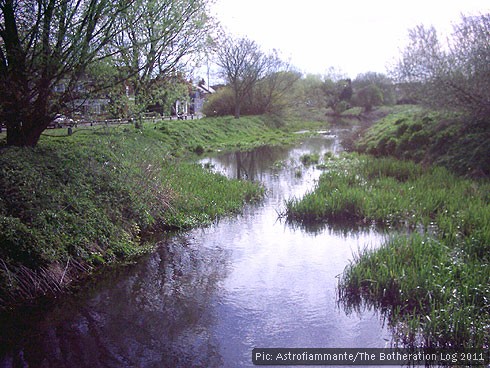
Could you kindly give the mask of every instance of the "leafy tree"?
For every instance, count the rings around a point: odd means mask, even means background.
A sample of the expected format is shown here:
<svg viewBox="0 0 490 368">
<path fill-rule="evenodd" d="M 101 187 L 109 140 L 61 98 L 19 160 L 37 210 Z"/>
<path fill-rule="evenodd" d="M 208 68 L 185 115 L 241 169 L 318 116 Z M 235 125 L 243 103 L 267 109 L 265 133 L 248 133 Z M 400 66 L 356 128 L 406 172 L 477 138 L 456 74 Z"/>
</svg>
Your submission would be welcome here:
<svg viewBox="0 0 490 368">
<path fill-rule="evenodd" d="M 190 82 L 186 81 L 183 75 L 179 73 L 162 78 L 158 78 L 152 81 L 150 92 L 146 100 L 148 104 L 147 109 L 155 111 L 163 115 L 171 115 L 173 112 L 175 101 L 185 101 L 189 100 L 190 90 L 191 85 Z"/>
<path fill-rule="evenodd" d="M 217 51 L 222 73 L 229 83 L 227 87 L 218 91 L 207 104 L 205 113 L 215 115 L 234 114 L 237 118 L 242 114 L 269 114 L 277 116 L 284 115 L 292 104 L 293 86 L 301 76 L 298 72 L 293 71 L 288 63 L 283 61 L 275 50 L 269 54 L 262 53 L 254 43 L 245 39 L 235 41 L 227 38 L 227 49 Z M 240 45 L 248 46 L 249 56 L 240 49 Z"/>
<path fill-rule="evenodd" d="M 268 56 L 267 69 L 263 78 L 257 83 L 257 87 L 254 96 L 254 104 L 258 114 L 271 114 L 279 116 L 285 114 L 287 109 L 292 105 L 293 92 L 293 88 L 297 81 L 301 78 L 301 74 L 292 70 L 289 65 L 280 59 L 276 52 Z"/>
<path fill-rule="evenodd" d="M 118 16 L 132 5 L 131 0 L 6 0 L 0 0 L 0 107 L 0 121 L 7 125 L 7 144 L 18 146 L 35 146 L 41 135 L 62 108 L 77 95 L 79 81 L 88 65 L 103 54 L 104 49 L 121 30 L 117 22 Z M 56 85 L 64 85 L 63 89 L 55 90 Z"/>
<path fill-rule="evenodd" d="M 205 48 L 211 26 L 211 21 L 206 12 L 207 0 L 134 0 L 135 4 L 120 15 L 118 19 L 122 28 L 124 24 L 134 24 L 134 27 L 126 28 L 113 39 L 113 47 L 118 52 L 117 64 L 121 66 L 120 71 L 131 80 L 135 96 L 134 112 L 137 116 L 151 104 L 162 103 L 162 94 L 166 94 L 162 87 L 167 80 L 174 79 L 177 74 L 190 60 L 189 55 L 195 55 Z"/>
<path fill-rule="evenodd" d="M 355 101 L 357 105 L 363 107 L 366 112 L 371 111 L 374 106 L 379 105 L 383 103 L 383 94 L 381 90 L 377 85 L 373 84 L 369 84 L 356 91 L 355 97 Z"/>
<path fill-rule="evenodd" d="M 0 0 L 0 121 L 7 125 L 7 145 L 35 146 L 41 134 L 61 111 L 73 108 L 73 102 L 87 97 L 96 90 L 111 84 L 116 85 L 129 78 L 133 79 L 131 86 L 137 95 L 136 104 L 138 113 L 159 93 L 159 86 L 153 91 L 153 85 L 175 73 L 177 66 L 189 61 L 188 57 L 202 42 L 208 19 L 205 12 L 205 0 Z M 87 69 L 103 60 L 116 71 L 104 76 L 102 80 L 87 87 L 87 74 L 93 73 L 97 68 Z M 123 114 L 131 101 L 124 101 L 124 89 L 115 113 Z M 107 92 L 115 101 L 118 91 L 113 88 Z M 100 69 L 94 75 L 101 76 Z"/>
<path fill-rule="evenodd" d="M 219 89 L 213 94 L 208 98 L 203 107 L 203 113 L 207 116 L 220 116 L 233 115 L 234 111 L 234 92 L 230 87 L 226 86 Z"/>
<path fill-rule="evenodd" d="M 376 87 L 381 93 L 382 103 L 387 105 L 391 105 L 395 103 L 395 96 L 394 85 L 391 79 L 387 76 L 383 74 L 374 72 L 368 72 L 363 74 L 359 74 L 356 78 L 352 83 L 353 91 L 359 91 L 371 85 Z M 376 102 L 380 103 L 381 101 Z"/>
<path fill-rule="evenodd" d="M 447 41 L 447 46 L 440 42 L 435 28 L 419 26 L 409 31 L 410 42 L 404 51 L 400 60 L 393 70 L 393 74 L 400 83 L 411 88 L 410 94 L 415 93 L 420 101 L 432 107 L 466 112 L 477 120 L 486 119 L 490 116 L 490 48 L 489 38 L 490 30 L 490 14 L 467 17 L 463 16 L 460 24 L 456 24 L 452 34 Z"/>
<path fill-rule="evenodd" d="M 350 79 L 345 79 L 336 81 L 328 78 L 326 78 L 322 86 L 323 91 L 326 104 L 327 107 L 331 109 L 335 115 L 341 114 L 343 111 L 347 110 L 350 106 L 350 99 L 352 95 L 352 90 L 351 83 Z"/>
<path fill-rule="evenodd" d="M 257 44 L 253 41 L 246 38 L 236 40 L 227 36 L 221 43 L 217 51 L 217 65 L 221 68 L 221 72 L 231 87 L 234 93 L 234 116 L 238 119 L 241 113 L 241 109 L 246 97 L 250 95 L 257 82 L 264 74 L 267 69 L 268 60 Z"/>
<path fill-rule="evenodd" d="M 297 107 L 298 109 L 311 108 L 320 109 L 325 107 L 325 100 L 323 90 L 322 88 L 323 84 L 323 79 L 321 75 L 308 74 L 304 78 L 300 79 L 296 85 L 296 93 Z"/>
</svg>

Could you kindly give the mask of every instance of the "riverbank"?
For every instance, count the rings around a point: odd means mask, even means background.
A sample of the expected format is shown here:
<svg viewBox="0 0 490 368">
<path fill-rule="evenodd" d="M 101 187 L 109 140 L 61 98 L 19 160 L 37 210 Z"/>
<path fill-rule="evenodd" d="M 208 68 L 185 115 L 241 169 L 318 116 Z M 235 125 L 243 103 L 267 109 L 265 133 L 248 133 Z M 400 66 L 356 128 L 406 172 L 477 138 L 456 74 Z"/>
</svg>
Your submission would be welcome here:
<svg viewBox="0 0 490 368">
<path fill-rule="evenodd" d="M 411 160 L 426 165 L 436 165 L 443 166 L 459 175 L 477 178 L 488 178 L 490 174 L 490 138 L 487 122 L 473 120 L 460 114 L 431 111 L 415 105 L 406 105 L 393 108 L 392 112 L 379 119 L 371 120 L 360 133 L 354 143 L 351 144 L 351 149 L 361 153 L 366 153 L 378 157 L 389 156 L 404 160 Z"/>
<path fill-rule="evenodd" d="M 141 130 L 128 126 L 75 129 L 71 136 L 66 136 L 66 129 L 48 131 L 35 149 L 1 148 L 0 158 L 0 308 L 20 304 L 46 294 L 57 294 L 78 279 L 105 265 L 126 261 L 151 249 L 152 245 L 143 241 L 150 233 L 173 229 L 184 229 L 207 224 L 222 216 L 239 212 L 245 202 L 260 199 L 264 189 L 257 183 L 227 179 L 191 162 L 191 158 L 203 153 L 231 149 L 245 149 L 267 144 L 272 145 L 286 144 L 301 138 L 291 132 L 302 124 L 291 123 L 278 130 L 263 117 L 245 117 L 241 119 L 224 118 L 144 124 Z"/>
<path fill-rule="evenodd" d="M 434 347 L 466 347 L 489 348 L 490 303 L 489 268 L 490 240 L 490 184 L 487 179 L 472 180 L 458 175 L 446 168 L 429 163 L 437 163 L 454 169 L 458 174 L 485 177 L 482 166 L 489 156 L 472 160 L 474 153 L 489 148 L 481 146 L 486 134 L 477 134 L 479 127 L 474 128 L 474 141 L 466 143 L 461 125 L 451 126 L 444 121 L 433 121 L 421 126 L 416 119 L 409 120 L 406 111 L 385 118 L 368 129 L 357 143 L 357 147 L 379 157 L 354 154 L 344 155 L 338 158 L 325 157 L 320 164 L 325 171 L 314 190 L 303 197 L 290 199 L 287 204 L 287 214 L 290 220 L 306 224 L 347 220 L 366 226 L 382 225 L 400 233 L 377 250 L 362 250 L 344 272 L 339 281 L 339 300 L 349 311 L 368 306 L 375 306 L 387 317 L 399 340 L 402 344 Z M 414 158 L 425 165 L 395 158 Z M 427 132 L 436 127 L 439 134 L 430 136 Z M 440 146 L 451 138 L 455 138 L 444 149 Z"/>
</svg>

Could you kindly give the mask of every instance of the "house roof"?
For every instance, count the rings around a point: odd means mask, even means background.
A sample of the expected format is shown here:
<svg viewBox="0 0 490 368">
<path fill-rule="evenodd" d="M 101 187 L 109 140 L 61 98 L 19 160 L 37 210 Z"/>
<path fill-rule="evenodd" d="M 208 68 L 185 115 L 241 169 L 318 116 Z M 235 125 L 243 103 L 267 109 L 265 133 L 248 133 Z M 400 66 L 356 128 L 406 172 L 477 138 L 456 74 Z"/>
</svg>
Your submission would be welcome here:
<svg viewBox="0 0 490 368">
<path fill-rule="evenodd" d="M 200 91 L 200 92 L 212 94 L 215 93 L 215 90 L 211 87 L 205 84 L 200 84 L 195 87 Z"/>
</svg>

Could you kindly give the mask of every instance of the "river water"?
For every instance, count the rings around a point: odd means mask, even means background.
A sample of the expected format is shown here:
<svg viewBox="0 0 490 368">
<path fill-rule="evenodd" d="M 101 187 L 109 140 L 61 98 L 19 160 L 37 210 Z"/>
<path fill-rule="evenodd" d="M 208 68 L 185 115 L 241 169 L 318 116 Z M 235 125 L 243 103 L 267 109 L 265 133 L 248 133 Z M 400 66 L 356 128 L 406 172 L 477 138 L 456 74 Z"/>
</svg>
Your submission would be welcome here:
<svg viewBox="0 0 490 368">
<path fill-rule="evenodd" d="M 379 245 L 385 237 L 374 229 L 356 229 L 347 225 L 334 228 L 327 226 L 311 229 L 287 223 L 278 216 L 284 211 L 284 200 L 302 194 L 313 188 L 321 172 L 313 167 L 304 167 L 298 160 L 303 153 L 338 153 L 341 149 L 337 133 L 312 138 L 297 146 L 286 148 L 264 147 L 251 152 L 227 154 L 201 160 L 203 164 L 228 176 L 259 181 L 268 189 L 265 199 L 259 203 L 247 206 L 239 216 L 223 219 L 212 226 L 169 236 L 162 240 L 156 251 L 144 257 L 136 264 L 106 272 L 74 296 L 64 298 L 53 306 L 30 311 L 30 315 L 5 323 L 2 341 L 7 342 L 1 349 L 0 366 L 66 367 L 252 367 L 252 348 L 309 348 L 390 347 L 391 336 L 374 310 L 347 314 L 337 303 L 338 276 L 360 248 Z"/>
</svg>

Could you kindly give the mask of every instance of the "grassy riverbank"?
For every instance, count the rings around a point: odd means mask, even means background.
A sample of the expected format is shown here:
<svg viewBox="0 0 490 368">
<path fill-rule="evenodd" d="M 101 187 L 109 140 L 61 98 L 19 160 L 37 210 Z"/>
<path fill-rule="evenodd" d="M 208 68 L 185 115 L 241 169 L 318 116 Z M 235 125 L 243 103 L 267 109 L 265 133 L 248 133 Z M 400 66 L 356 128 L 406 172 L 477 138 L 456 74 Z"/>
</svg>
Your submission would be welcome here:
<svg viewBox="0 0 490 368">
<path fill-rule="evenodd" d="M 321 166 L 326 170 L 321 177 L 315 190 L 300 199 L 292 199 L 286 204 L 289 219 L 305 223 L 346 220 L 368 225 L 378 223 L 402 230 L 402 235 L 393 238 L 379 249 L 362 251 L 346 269 L 339 283 L 340 300 L 349 308 L 355 309 L 364 304 L 380 307 L 388 316 L 396 331 L 404 342 L 449 347 L 461 346 L 474 347 L 488 346 L 490 342 L 490 287 L 488 281 L 490 277 L 490 183 L 461 178 L 441 167 L 424 167 L 409 161 L 400 161 L 393 158 L 378 158 L 351 154 L 336 158 L 326 157 Z"/>
<path fill-rule="evenodd" d="M 137 130 L 133 126 L 79 128 L 70 136 L 66 136 L 66 129 L 47 131 L 35 149 L 2 148 L 0 152 L 0 307 L 32 299 L 40 295 L 58 292 L 75 280 L 102 265 L 126 260 L 150 249 L 142 240 L 146 233 L 168 229 L 183 229 L 209 223 L 221 216 L 238 212 L 245 202 L 261 198 L 263 191 L 259 184 L 227 179 L 187 160 L 199 154 L 220 150 L 246 148 L 267 144 L 283 144 L 294 141 L 299 136 L 269 126 L 264 118 L 249 117 L 238 120 L 227 118 L 149 123 Z"/>
<path fill-rule="evenodd" d="M 430 111 L 417 106 L 408 105 L 396 107 L 392 113 L 376 122 L 363 134 L 353 147 L 356 151 L 377 156 L 389 156 L 405 160 L 411 160 L 425 164 L 432 164 L 443 166 L 460 175 L 476 177 L 490 177 L 490 137 L 487 121 L 475 121 L 462 115 Z"/>
</svg>

